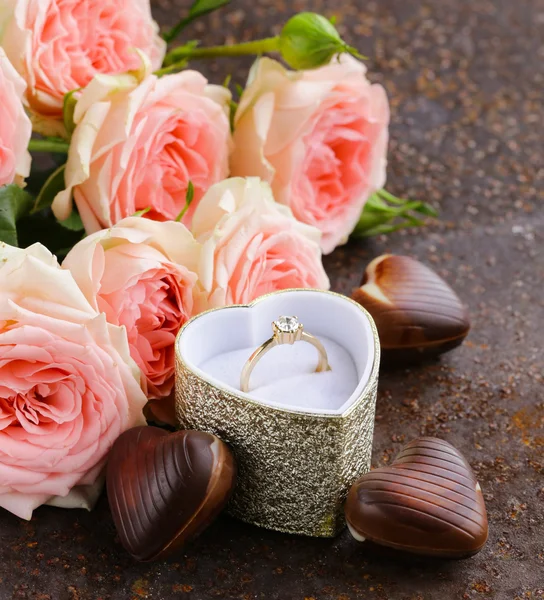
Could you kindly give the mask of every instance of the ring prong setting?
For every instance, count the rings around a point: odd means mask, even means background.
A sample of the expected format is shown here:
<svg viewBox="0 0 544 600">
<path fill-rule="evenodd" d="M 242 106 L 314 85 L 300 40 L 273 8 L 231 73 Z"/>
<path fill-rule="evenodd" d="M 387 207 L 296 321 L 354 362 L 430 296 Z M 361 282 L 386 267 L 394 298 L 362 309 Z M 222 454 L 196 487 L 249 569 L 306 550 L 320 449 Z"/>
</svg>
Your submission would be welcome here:
<svg viewBox="0 0 544 600">
<path fill-rule="evenodd" d="M 303 326 L 296 316 L 281 316 L 272 323 L 273 335 L 278 344 L 293 344 L 297 341 L 300 341 L 303 333 Z"/>
</svg>

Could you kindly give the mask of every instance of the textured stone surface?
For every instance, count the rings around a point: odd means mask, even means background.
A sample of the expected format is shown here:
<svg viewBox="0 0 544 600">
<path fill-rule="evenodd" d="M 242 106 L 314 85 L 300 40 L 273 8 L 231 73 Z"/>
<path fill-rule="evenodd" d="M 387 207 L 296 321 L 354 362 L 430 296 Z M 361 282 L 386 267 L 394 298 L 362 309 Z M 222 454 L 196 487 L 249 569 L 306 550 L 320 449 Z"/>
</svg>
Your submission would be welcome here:
<svg viewBox="0 0 544 600">
<path fill-rule="evenodd" d="M 348 293 L 360 283 L 365 264 L 383 252 L 406 253 L 428 263 L 451 284 L 470 309 L 473 328 L 462 347 L 423 367 L 382 373 L 378 400 L 373 466 L 388 465 L 405 442 L 422 435 L 440 436 L 459 448 L 472 466 L 485 494 L 490 530 L 487 546 L 475 557 L 459 562 L 396 558 L 386 551 L 355 543 L 346 531 L 335 540 L 307 539 L 266 531 L 223 517 L 199 539 L 163 564 L 136 565 L 117 541 L 105 497 L 93 514 L 43 507 L 30 524 L 0 512 L 0 599 L 116 599 L 339 600 L 378 599 L 383 600 L 532 599 L 544 597 L 544 417 L 542 341 L 544 317 L 544 238 L 542 153 L 544 2 L 540 0 L 422 0 L 417 2 L 344 0 L 232 0 L 232 6 L 192 27 L 191 36 L 203 35 L 206 44 L 265 35 L 295 10 L 311 9 L 338 14 L 343 35 L 367 56 L 371 79 L 385 84 L 393 104 L 388 188 L 393 192 L 427 200 L 441 210 L 441 221 L 425 230 L 352 244 L 328 257 L 326 264 L 335 290 Z M 208 75 L 219 83 L 229 71 L 242 83 L 249 61 L 227 61 L 206 66 Z M 177 3 L 160 0 L 153 7 L 162 23 L 172 23 L 189 0 Z"/>
</svg>

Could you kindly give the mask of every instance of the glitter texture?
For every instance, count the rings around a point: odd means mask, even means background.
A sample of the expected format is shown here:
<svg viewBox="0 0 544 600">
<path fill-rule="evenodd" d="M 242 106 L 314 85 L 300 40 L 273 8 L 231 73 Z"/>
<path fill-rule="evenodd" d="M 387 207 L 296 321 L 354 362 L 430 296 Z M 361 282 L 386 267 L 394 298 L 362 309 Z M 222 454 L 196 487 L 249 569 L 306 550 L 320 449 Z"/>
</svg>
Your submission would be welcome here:
<svg viewBox="0 0 544 600">
<path fill-rule="evenodd" d="M 373 368 L 368 382 L 360 397 L 341 415 L 311 414 L 273 407 L 239 396 L 234 392 L 218 387 L 195 374 L 181 358 L 176 343 L 176 410 L 180 428 L 203 430 L 215 434 L 230 445 L 234 452 L 238 467 L 237 485 L 227 510 L 233 516 L 252 524 L 289 533 L 332 538 L 345 526 L 343 504 L 349 488 L 358 477 L 369 471 L 370 467 L 380 353 L 379 339 L 373 320 L 367 312 L 358 305 L 369 319 L 374 337 L 375 355 Z M 180 331 L 180 337 L 190 322 Z"/>
</svg>

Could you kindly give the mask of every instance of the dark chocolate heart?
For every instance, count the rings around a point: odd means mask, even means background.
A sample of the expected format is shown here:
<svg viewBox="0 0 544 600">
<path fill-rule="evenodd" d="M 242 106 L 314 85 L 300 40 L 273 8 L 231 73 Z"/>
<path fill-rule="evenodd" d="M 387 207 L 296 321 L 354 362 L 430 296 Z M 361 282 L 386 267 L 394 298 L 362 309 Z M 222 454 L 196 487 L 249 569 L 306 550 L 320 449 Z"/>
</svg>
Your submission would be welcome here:
<svg viewBox="0 0 544 600">
<path fill-rule="evenodd" d="M 361 287 L 353 291 L 352 298 L 368 310 L 374 319 L 378 330 L 384 358 L 389 359 L 417 358 L 423 356 L 436 355 L 452 349 L 462 343 L 470 328 L 467 310 L 450 286 L 436 273 L 420 262 L 407 256 L 391 255 L 383 255 L 371 261 L 366 270 Z"/>
<path fill-rule="evenodd" d="M 360 478 L 350 490 L 345 509 L 349 529 L 355 538 L 360 540 L 367 539 L 379 544 L 419 554 L 458 558 L 475 554 L 484 546 L 488 533 L 487 515 L 481 489 L 469 465 L 460 452 L 447 442 L 436 438 L 424 437 L 408 443 L 390 466 L 376 469 Z"/>
<path fill-rule="evenodd" d="M 173 433 L 151 426 L 144 426 L 129 430 L 122 434 L 114 444 L 109 457 L 107 472 L 107 492 L 112 515 L 122 544 L 135 559 L 145 561 L 164 557 L 203 531 L 215 518 L 227 502 L 234 485 L 235 475 L 235 464 L 229 448 L 214 435 L 197 431 L 181 431 Z"/>
</svg>

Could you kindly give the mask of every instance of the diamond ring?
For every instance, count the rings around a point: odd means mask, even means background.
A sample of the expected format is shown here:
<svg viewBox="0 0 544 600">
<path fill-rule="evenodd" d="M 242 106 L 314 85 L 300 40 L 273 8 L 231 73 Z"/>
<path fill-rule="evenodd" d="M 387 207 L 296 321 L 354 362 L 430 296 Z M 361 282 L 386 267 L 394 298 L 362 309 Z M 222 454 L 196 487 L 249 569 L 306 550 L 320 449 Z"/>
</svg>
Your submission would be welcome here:
<svg viewBox="0 0 544 600">
<path fill-rule="evenodd" d="M 272 323 L 272 327 L 273 333 L 272 337 L 265 342 L 254 351 L 243 367 L 240 380 L 240 389 L 244 392 L 249 392 L 249 382 L 251 373 L 257 363 L 269 350 L 278 345 L 287 344 L 291 345 L 298 341 L 304 341 L 311 344 L 318 350 L 319 358 L 315 372 L 321 372 L 331 370 L 326 351 L 322 343 L 314 336 L 304 331 L 302 323 L 294 316 L 280 316 L 277 320 Z"/>
</svg>

